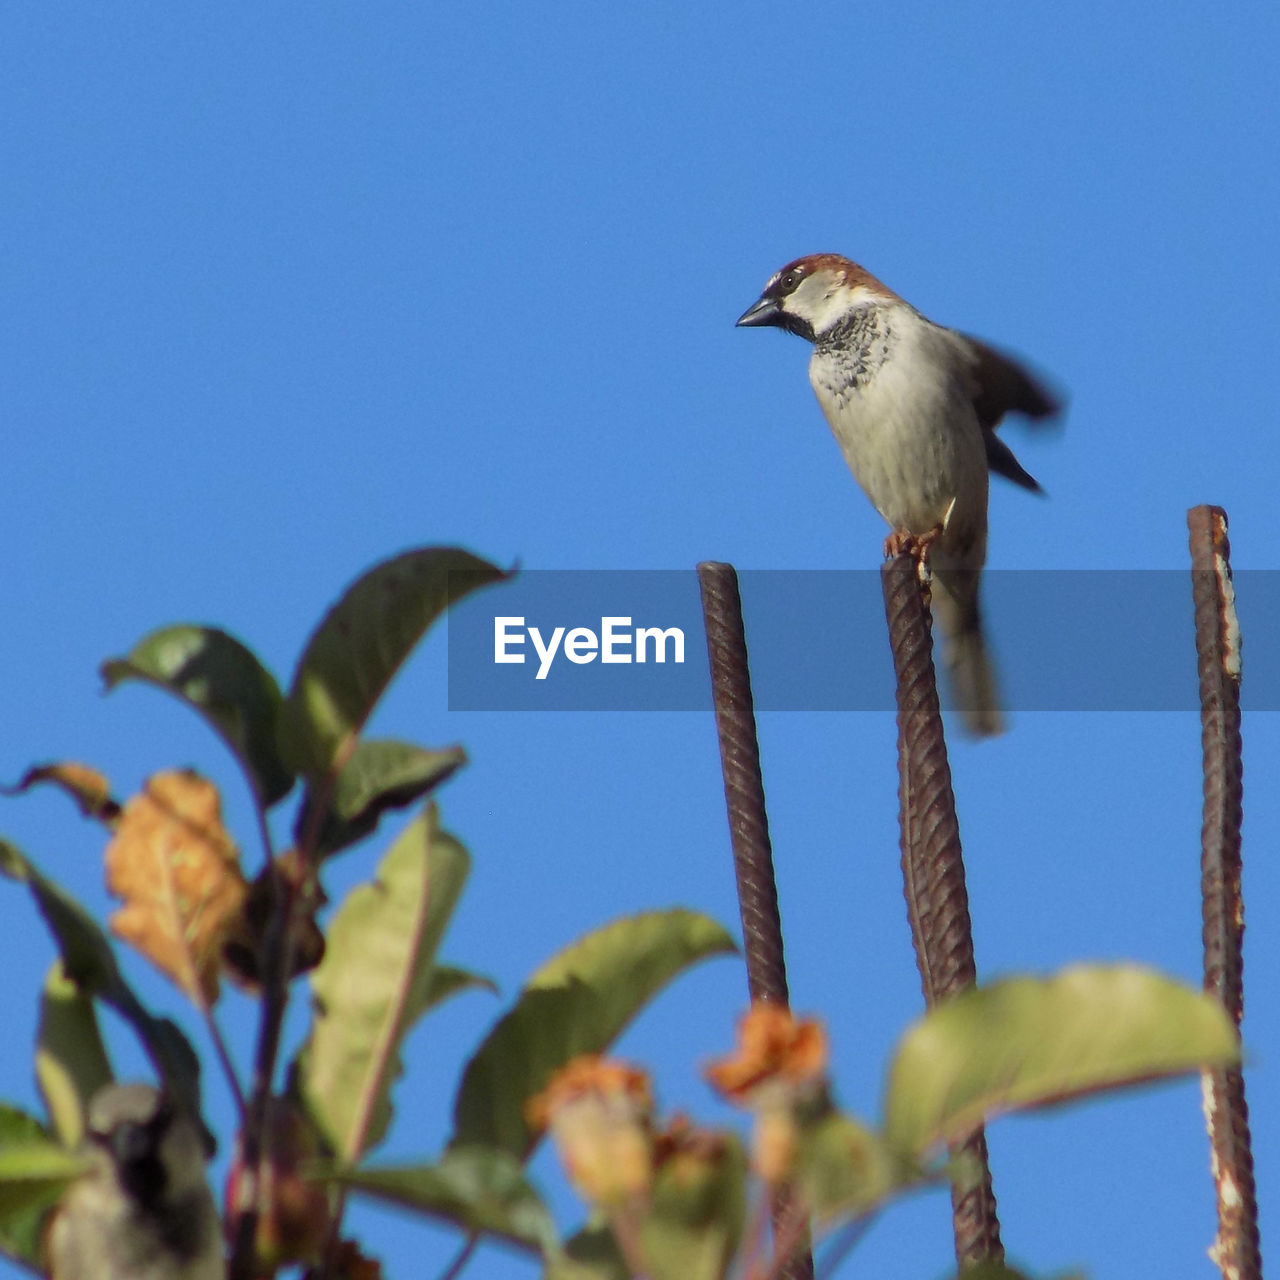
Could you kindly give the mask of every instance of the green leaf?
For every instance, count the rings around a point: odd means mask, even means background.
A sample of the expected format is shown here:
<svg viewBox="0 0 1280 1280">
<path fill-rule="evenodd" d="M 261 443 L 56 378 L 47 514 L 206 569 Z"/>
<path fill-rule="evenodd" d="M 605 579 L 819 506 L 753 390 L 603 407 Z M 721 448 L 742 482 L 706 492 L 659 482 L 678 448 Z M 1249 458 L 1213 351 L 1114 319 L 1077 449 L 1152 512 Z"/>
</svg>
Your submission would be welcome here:
<svg viewBox="0 0 1280 1280">
<path fill-rule="evenodd" d="M 612 1231 L 601 1221 L 585 1227 L 568 1240 L 562 1254 L 549 1260 L 544 1280 L 632 1280 L 632 1273 L 622 1256 Z"/>
<path fill-rule="evenodd" d="M 1140 966 L 1077 966 L 1048 979 L 1015 978 L 975 989 L 932 1009 L 906 1032 L 894 1056 L 887 1092 L 885 1138 L 896 1149 L 917 1158 L 941 1142 L 961 1139 L 991 1115 L 1063 1101 L 1105 1089 L 1238 1062 L 1240 1053 L 1235 1029 L 1216 999 Z"/>
<path fill-rule="evenodd" d="M 307 1108 L 336 1154 L 353 1163 L 384 1137 L 391 1119 L 390 1087 L 401 1071 L 398 1048 L 412 1025 L 432 1003 L 447 994 L 448 979 L 435 978 L 434 954 L 469 873 L 469 856 L 458 842 L 438 829 L 435 807 L 431 806 L 406 829 L 381 862 L 374 882 L 355 887 L 341 906 L 330 925 L 324 960 L 311 976 L 315 1005 L 312 1029 L 296 1063 L 296 1085 Z"/>
<path fill-rule="evenodd" d="M 35 1062 L 37 1082 L 56 1135 L 67 1148 L 75 1148 L 83 1137 L 89 1100 L 98 1089 L 112 1079 L 112 1071 L 104 1047 L 92 999 L 66 975 L 61 959 L 50 968 L 42 993 Z"/>
<path fill-rule="evenodd" d="M 375 740 L 359 742 L 334 784 L 332 796 L 313 845 L 320 856 L 329 856 L 371 835 L 386 811 L 405 807 L 426 796 L 466 762 L 466 753 L 460 746 L 433 751 L 399 741 Z M 295 838 L 301 845 L 314 824 L 314 792 L 309 788 L 296 824 Z"/>
<path fill-rule="evenodd" d="M 344 1171 L 334 1176 L 346 1186 L 365 1194 L 454 1224 L 466 1232 L 494 1236 L 528 1251 L 552 1253 L 557 1249 L 555 1227 L 547 1208 L 524 1176 L 520 1160 L 506 1153 L 485 1148 L 459 1148 L 448 1151 L 437 1165 Z"/>
<path fill-rule="evenodd" d="M 293 775 L 280 760 L 276 744 L 277 722 L 283 698 L 275 679 L 247 646 L 225 632 L 211 627 L 182 624 L 159 629 L 142 639 L 126 657 L 105 661 L 100 670 L 108 691 L 129 678 L 144 681 L 177 696 L 204 718 L 219 735 L 239 761 L 261 803 L 268 807 L 286 796 L 293 786 Z"/>
<path fill-rule="evenodd" d="M 720 1134 L 699 1153 L 676 1153 L 659 1169 L 651 1193 L 650 1207 L 641 1232 L 642 1251 L 652 1280 L 722 1280 L 739 1245 L 746 1214 L 747 1180 L 747 1158 L 740 1142 L 732 1135 Z"/>
<path fill-rule="evenodd" d="M 482 989 L 496 995 L 498 991 L 497 985 L 492 979 L 459 967 L 446 965 L 434 965 L 429 975 L 424 996 L 426 1011 L 431 1009 L 466 990 Z"/>
<path fill-rule="evenodd" d="M 913 1167 L 898 1159 L 877 1134 L 859 1122 L 839 1113 L 831 1113 L 801 1133 L 795 1178 L 818 1220 L 869 1214 L 897 1191 L 918 1181 L 919 1176 Z"/>
<path fill-rule="evenodd" d="M 33 1117 L 7 1104 L 0 1104 L 0 1253 L 38 1272 L 44 1272 L 43 1244 L 45 1223 L 49 1212 L 62 1190 L 83 1168 L 83 1162 L 67 1150 L 50 1142 L 42 1125 Z"/>
<path fill-rule="evenodd" d="M 708 956 L 735 951 L 733 940 L 716 922 L 697 913 L 678 909 L 626 917 L 597 930 L 561 951 L 529 980 L 512 1009 L 500 1020 L 467 1065 L 455 1104 L 455 1133 L 450 1145 L 491 1145 L 524 1157 L 536 1139 L 524 1116 L 525 1102 L 544 1087 L 553 1073 L 578 1054 L 603 1053 L 648 1001 L 685 968 Z"/>
<path fill-rule="evenodd" d="M 288 765 L 314 779 L 323 778 L 345 762 L 362 727 L 391 679 L 432 623 L 452 604 L 475 589 L 507 576 L 494 565 L 458 548 L 433 547 L 409 551 L 374 567 L 354 583 L 320 623 L 303 653 L 278 727 L 281 752 Z"/>
<path fill-rule="evenodd" d="M 27 885 L 58 944 L 66 976 L 88 994 L 103 999 L 134 1028 L 167 1088 L 191 1116 L 200 1116 L 199 1060 L 180 1029 L 168 1019 L 154 1017 L 144 1007 L 123 978 L 108 939 L 85 909 L 53 882 L 44 877 L 16 847 L 0 839 L 0 873 Z"/>
<path fill-rule="evenodd" d="M 51 1206 L 70 1183 L 84 1171 L 85 1165 L 81 1157 L 52 1141 L 34 1139 L 0 1145 L 0 1220 Z"/>
</svg>

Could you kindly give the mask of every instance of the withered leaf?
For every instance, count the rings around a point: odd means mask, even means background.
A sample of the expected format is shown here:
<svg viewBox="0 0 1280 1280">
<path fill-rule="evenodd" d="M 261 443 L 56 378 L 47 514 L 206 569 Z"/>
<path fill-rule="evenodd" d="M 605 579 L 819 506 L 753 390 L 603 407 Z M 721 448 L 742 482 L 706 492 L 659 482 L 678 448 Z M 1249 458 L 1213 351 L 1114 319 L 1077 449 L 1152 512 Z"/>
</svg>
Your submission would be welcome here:
<svg viewBox="0 0 1280 1280">
<path fill-rule="evenodd" d="M 352 1239 L 342 1239 L 338 1243 L 328 1269 L 318 1267 L 304 1274 L 303 1280 L 315 1280 L 323 1274 L 331 1277 L 335 1280 L 384 1280 L 380 1262 L 363 1253 L 361 1244 Z"/>
<path fill-rule="evenodd" d="M 218 976 L 223 943 L 239 922 L 247 887 L 238 862 L 238 852 L 222 824 L 219 794 L 214 785 L 191 770 L 159 772 L 125 806 L 115 835 L 106 852 L 107 888 L 124 902 L 110 922 L 113 933 L 140 951 L 193 998 L 215 1001 L 219 993 Z"/>
<path fill-rule="evenodd" d="M 90 766 L 70 761 L 62 761 L 31 767 L 13 788 L 0 788 L 5 794 L 18 795 L 41 783 L 53 784 L 75 801 L 84 816 L 96 819 L 113 828 L 120 813 L 120 806 L 110 794 L 110 785 L 105 775 Z"/>
<path fill-rule="evenodd" d="M 325 940 L 315 915 L 327 902 L 324 891 L 295 848 L 280 854 L 249 886 L 239 922 L 224 942 L 223 961 L 229 977 L 243 990 L 255 994 L 261 989 L 260 949 L 269 931 L 274 913 L 283 905 L 289 910 L 288 930 L 291 934 L 289 980 L 318 966 L 324 956 Z M 281 904 L 281 893 L 287 896 Z"/>
</svg>

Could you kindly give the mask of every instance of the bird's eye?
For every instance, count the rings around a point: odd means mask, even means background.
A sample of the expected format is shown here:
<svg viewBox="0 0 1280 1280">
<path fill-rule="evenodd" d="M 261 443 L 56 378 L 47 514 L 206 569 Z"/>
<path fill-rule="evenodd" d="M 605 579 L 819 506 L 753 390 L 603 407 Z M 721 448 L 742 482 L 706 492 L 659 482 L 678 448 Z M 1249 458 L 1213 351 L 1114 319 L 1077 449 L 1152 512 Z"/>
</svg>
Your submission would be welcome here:
<svg viewBox="0 0 1280 1280">
<path fill-rule="evenodd" d="M 785 292 L 792 292 L 798 285 L 802 277 L 801 273 L 797 270 L 789 270 L 784 274 L 779 282 L 781 289 Z"/>
</svg>

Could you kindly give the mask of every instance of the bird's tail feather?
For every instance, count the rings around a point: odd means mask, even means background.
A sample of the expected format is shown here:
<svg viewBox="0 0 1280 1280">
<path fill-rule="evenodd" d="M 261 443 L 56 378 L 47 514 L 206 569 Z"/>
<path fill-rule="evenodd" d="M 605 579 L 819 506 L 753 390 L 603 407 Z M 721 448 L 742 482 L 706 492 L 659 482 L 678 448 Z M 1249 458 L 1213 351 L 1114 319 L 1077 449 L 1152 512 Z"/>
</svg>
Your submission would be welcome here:
<svg viewBox="0 0 1280 1280">
<path fill-rule="evenodd" d="M 1004 726 L 998 682 L 985 644 L 978 603 L 978 572 L 971 570 L 950 570 L 935 573 L 933 579 L 933 609 L 946 638 L 943 648 L 944 661 L 949 672 L 955 705 L 962 714 L 966 728 L 977 736 L 993 736 L 1003 732 Z"/>
</svg>

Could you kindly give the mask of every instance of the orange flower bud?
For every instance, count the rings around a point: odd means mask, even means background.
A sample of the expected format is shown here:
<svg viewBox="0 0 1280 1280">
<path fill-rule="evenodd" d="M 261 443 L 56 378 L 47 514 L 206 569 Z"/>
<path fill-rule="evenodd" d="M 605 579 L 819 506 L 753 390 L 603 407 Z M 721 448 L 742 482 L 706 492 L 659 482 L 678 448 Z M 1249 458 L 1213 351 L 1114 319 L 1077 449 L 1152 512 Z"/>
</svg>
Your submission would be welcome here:
<svg viewBox="0 0 1280 1280">
<path fill-rule="evenodd" d="M 583 1197 L 595 1205 L 613 1205 L 647 1192 L 652 1180 L 651 1091 L 647 1075 L 641 1070 L 591 1054 L 574 1059 L 553 1076 L 545 1090 L 528 1101 L 526 1115 L 535 1128 L 550 1130 L 571 1182 Z"/>
<path fill-rule="evenodd" d="M 752 1164 L 758 1174 L 769 1184 L 785 1182 L 791 1171 L 799 1144 L 798 1107 L 821 1096 L 829 1051 L 823 1026 L 815 1019 L 797 1019 L 786 1007 L 757 1001 L 739 1022 L 737 1051 L 709 1065 L 705 1072 L 710 1083 L 731 1103 L 751 1109 L 755 1116 L 752 1146 Z"/>
<path fill-rule="evenodd" d="M 705 1072 L 707 1079 L 727 1100 L 739 1106 L 757 1107 L 761 1092 L 793 1098 L 810 1091 L 822 1081 L 828 1061 L 828 1047 L 823 1026 L 816 1019 L 798 1019 L 787 1009 L 775 1004 L 756 1002 L 739 1021 L 736 1052 L 708 1065 Z"/>
</svg>

